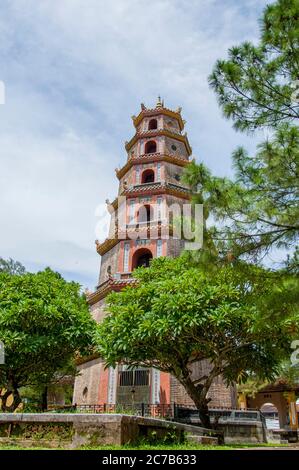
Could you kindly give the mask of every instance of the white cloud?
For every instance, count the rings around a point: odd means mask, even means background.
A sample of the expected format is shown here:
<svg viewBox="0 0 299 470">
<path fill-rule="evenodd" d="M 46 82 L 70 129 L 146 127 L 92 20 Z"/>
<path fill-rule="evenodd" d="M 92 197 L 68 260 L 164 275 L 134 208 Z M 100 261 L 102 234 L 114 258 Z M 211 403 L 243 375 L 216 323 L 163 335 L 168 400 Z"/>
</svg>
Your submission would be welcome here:
<svg viewBox="0 0 299 470">
<path fill-rule="evenodd" d="M 217 58 L 226 56 L 227 48 L 244 40 L 256 40 L 258 35 L 257 19 L 266 2 L 255 0 L 236 2 L 232 0 L 192 0 L 181 2 L 174 0 L 101 0 L 44 0 L 40 2 L 33 0 L 3 0 L 0 22 L 0 58 L 3 66 L 0 78 L 6 85 L 6 104 L 0 107 L 0 184 L 1 256 L 11 256 L 22 261 L 29 266 L 51 266 L 91 285 L 96 283 L 99 259 L 94 249 L 95 207 L 108 197 L 112 200 L 118 187 L 113 168 L 125 162 L 124 141 L 131 137 L 133 130 L 130 115 L 137 113 L 141 100 L 151 106 L 160 92 L 168 107 L 182 105 L 188 133 L 195 155 L 206 162 L 213 170 L 221 174 L 229 172 L 231 150 L 241 143 L 252 148 L 253 142 L 248 138 L 231 130 L 231 124 L 223 120 L 214 95 L 208 86 L 207 78 Z"/>
</svg>

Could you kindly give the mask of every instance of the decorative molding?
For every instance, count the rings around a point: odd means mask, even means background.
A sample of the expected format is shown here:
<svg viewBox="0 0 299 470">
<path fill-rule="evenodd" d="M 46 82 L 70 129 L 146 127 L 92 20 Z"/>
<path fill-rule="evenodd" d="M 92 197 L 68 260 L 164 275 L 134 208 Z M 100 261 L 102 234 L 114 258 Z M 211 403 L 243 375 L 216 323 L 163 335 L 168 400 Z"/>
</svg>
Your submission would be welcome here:
<svg viewBox="0 0 299 470">
<path fill-rule="evenodd" d="M 135 185 L 129 188 L 124 190 L 111 204 L 115 210 L 118 208 L 118 197 L 123 196 L 135 197 L 142 196 L 145 192 L 150 196 L 160 194 L 167 194 L 176 196 L 180 198 L 186 199 L 190 199 L 191 195 L 191 189 L 171 183 L 163 182 L 159 181 L 152 183 Z"/>
<path fill-rule="evenodd" d="M 153 130 L 144 132 L 137 132 L 130 140 L 130 141 L 125 142 L 125 147 L 128 152 L 129 152 L 133 145 L 139 140 L 143 137 L 147 137 L 166 136 L 173 139 L 180 141 L 185 144 L 187 152 L 189 156 L 192 154 L 192 149 L 190 145 L 188 140 L 187 133 L 183 134 L 184 135 L 174 132 L 173 132 L 167 129 L 157 129 Z"/>
<path fill-rule="evenodd" d="M 137 157 L 133 157 L 128 160 L 124 166 L 115 170 L 117 176 L 120 180 L 131 168 L 131 167 L 135 165 L 151 163 L 164 161 L 170 163 L 183 167 L 187 166 L 190 162 L 186 159 L 172 154 L 165 154 L 157 152 L 152 154 L 143 154 Z"/>
<path fill-rule="evenodd" d="M 137 284 L 137 280 L 133 278 L 121 279 L 118 280 L 111 277 L 111 278 L 106 281 L 99 286 L 98 286 L 97 290 L 90 295 L 88 296 L 87 301 L 90 306 L 94 305 L 96 303 L 108 295 L 110 292 L 115 291 L 120 291 L 125 287 L 129 285 L 133 285 Z"/>
<path fill-rule="evenodd" d="M 107 239 L 102 243 L 97 242 L 97 253 L 102 256 L 110 250 L 116 245 L 122 241 L 127 240 L 134 240 L 134 238 L 128 236 L 128 232 L 138 233 L 139 239 L 144 239 L 149 237 L 151 233 L 157 233 L 157 238 L 161 237 L 161 233 L 166 233 L 167 229 L 170 237 L 173 233 L 173 227 L 168 223 L 159 223 L 154 224 L 147 224 L 143 226 L 138 227 L 138 230 L 136 227 L 137 224 L 132 225 L 132 227 L 126 227 L 126 233 L 121 233 L 119 238 Z M 138 239 L 136 235 L 135 239 Z"/>
<path fill-rule="evenodd" d="M 116 402 L 116 396 L 117 382 L 118 368 L 116 365 L 116 368 L 110 367 L 109 368 L 108 388 L 108 404 L 115 404 Z"/>
<path fill-rule="evenodd" d="M 137 127 L 141 122 L 144 117 L 152 117 L 156 116 L 158 117 L 162 115 L 175 118 L 179 122 L 180 130 L 183 131 L 185 122 L 183 120 L 181 116 L 181 108 L 179 108 L 175 111 L 162 107 L 164 108 L 146 109 L 146 108 L 141 110 L 137 117 L 132 115 L 132 119 L 135 127 Z"/>
<path fill-rule="evenodd" d="M 152 374 L 151 389 L 151 393 L 152 403 L 155 404 L 159 404 L 160 402 L 160 372 L 158 369 L 152 368 Z"/>
</svg>

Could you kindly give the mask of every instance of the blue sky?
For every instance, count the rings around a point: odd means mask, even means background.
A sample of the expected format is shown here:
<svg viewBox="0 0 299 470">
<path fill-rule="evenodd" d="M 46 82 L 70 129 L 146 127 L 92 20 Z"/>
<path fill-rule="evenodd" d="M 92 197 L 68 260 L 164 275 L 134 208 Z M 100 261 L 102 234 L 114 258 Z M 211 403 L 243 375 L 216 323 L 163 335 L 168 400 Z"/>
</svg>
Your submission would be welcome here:
<svg viewBox="0 0 299 470">
<path fill-rule="evenodd" d="M 209 89 L 207 78 L 216 60 L 225 57 L 228 48 L 245 40 L 256 42 L 259 36 L 258 19 L 267 2 L 263 0 L 150 0 L 1 0 L 0 33 L 0 79 L 5 83 L 6 103 L 0 106 L 0 256 L 18 259 L 31 271 L 49 266 L 60 272 L 68 279 L 73 279 L 90 288 L 96 285 L 100 261 L 95 249 L 96 207 L 108 198 L 113 199 L 118 188 L 114 168 L 123 164 L 126 158 L 124 144 L 133 134 L 131 115 L 139 113 L 141 101 L 150 107 L 155 104 L 159 93 L 169 108 L 181 107 L 194 157 L 199 161 L 204 161 L 216 175 L 230 175 L 231 153 L 239 144 L 254 152 L 256 139 L 234 131 L 231 123 L 223 119 L 213 91 Z"/>
</svg>

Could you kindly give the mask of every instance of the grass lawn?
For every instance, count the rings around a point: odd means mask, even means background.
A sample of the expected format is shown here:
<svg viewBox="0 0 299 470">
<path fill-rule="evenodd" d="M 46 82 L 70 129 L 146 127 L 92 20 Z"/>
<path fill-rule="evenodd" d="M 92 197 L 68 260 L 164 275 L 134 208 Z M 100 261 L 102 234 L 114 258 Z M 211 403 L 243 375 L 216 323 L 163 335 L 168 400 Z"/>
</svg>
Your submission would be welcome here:
<svg viewBox="0 0 299 470">
<path fill-rule="evenodd" d="M 242 444 L 226 445 L 212 446 L 196 444 L 186 443 L 180 444 L 151 444 L 141 444 L 138 446 L 125 445 L 123 446 L 97 446 L 93 447 L 85 446 L 74 450 L 122 450 L 120 451 L 129 450 L 182 450 L 180 451 L 189 450 L 228 450 L 243 449 L 257 447 L 261 448 L 274 447 L 288 447 L 288 444 Z M 48 449 L 41 447 L 21 447 L 17 445 L 0 445 L 0 450 L 64 450 L 59 448 L 53 449 Z"/>
</svg>

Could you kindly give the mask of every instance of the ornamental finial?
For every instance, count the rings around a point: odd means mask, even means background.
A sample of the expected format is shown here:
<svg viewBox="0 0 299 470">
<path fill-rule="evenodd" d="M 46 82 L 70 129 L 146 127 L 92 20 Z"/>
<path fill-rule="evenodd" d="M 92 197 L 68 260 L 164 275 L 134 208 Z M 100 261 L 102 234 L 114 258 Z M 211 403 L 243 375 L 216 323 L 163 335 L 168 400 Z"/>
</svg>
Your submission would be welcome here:
<svg viewBox="0 0 299 470">
<path fill-rule="evenodd" d="M 161 101 L 161 97 L 159 96 L 158 95 L 158 100 L 156 106 L 156 108 L 162 108 L 164 106 L 164 102 Z"/>
</svg>

